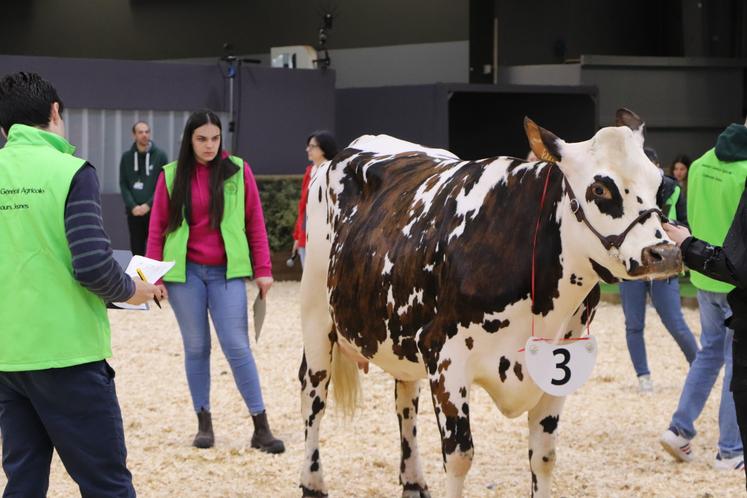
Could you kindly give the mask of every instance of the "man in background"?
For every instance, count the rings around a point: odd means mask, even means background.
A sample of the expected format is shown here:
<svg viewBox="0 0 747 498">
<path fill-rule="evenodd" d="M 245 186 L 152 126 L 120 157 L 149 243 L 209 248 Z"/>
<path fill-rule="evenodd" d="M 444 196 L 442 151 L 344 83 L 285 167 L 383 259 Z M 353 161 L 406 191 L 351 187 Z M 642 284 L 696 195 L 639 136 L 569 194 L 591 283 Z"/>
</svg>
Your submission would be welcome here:
<svg viewBox="0 0 747 498">
<path fill-rule="evenodd" d="M 128 223 L 131 250 L 133 254 L 144 255 L 146 246 L 150 214 L 156 183 L 163 166 L 168 162 L 166 154 L 151 141 L 151 132 L 149 124 L 143 121 L 137 121 L 132 128 L 134 142 L 130 149 L 122 154 L 119 167 L 120 189 L 125 205 Z"/>
</svg>

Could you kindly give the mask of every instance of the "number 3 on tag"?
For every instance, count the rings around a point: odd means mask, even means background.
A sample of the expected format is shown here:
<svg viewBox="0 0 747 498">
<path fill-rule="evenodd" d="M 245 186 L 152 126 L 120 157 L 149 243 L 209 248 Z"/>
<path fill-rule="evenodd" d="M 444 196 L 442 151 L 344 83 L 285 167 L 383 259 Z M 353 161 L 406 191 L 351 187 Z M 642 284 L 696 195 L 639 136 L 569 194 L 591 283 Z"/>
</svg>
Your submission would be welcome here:
<svg viewBox="0 0 747 498">
<path fill-rule="evenodd" d="M 525 346 L 525 360 L 529 374 L 538 387 L 548 394 L 555 396 L 567 396 L 580 387 L 588 380 L 594 367 L 597 351 L 596 339 L 589 336 L 588 338 L 556 344 L 543 340 L 530 337 Z"/>
</svg>

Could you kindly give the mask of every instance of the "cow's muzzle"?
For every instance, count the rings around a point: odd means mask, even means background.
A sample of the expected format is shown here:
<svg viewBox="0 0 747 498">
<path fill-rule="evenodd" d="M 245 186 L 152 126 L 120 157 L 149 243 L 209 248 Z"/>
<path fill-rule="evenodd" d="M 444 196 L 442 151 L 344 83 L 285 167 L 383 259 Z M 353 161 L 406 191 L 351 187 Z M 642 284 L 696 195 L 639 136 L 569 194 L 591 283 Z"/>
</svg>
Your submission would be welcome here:
<svg viewBox="0 0 747 498">
<path fill-rule="evenodd" d="M 641 259 L 642 265 L 630 269 L 629 274 L 632 276 L 648 276 L 667 277 L 676 275 L 682 271 L 682 258 L 680 250 L 676 245 L 665 243 L 658 244 L 646 247 L 642 250 Z"/>
</svg>

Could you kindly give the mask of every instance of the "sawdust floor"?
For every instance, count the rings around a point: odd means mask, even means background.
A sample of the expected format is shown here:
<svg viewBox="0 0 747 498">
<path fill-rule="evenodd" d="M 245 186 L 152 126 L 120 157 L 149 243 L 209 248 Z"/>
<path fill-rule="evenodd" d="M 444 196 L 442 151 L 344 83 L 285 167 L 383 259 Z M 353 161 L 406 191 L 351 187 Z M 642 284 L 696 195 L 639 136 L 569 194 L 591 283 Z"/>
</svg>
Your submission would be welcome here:
<svg viewBox="0 0 747 498">
<path fill-rule="evenodd" d="M 253 344 L 271 425 L 276 435 L 285 440 L 287 453 L 273 457 L 248 448 L 252 423 L 235 387 L 227 365 L 214 339 L 212 405 L 217 442 L 212 450 L 198 450 L 189 446 L 196 426 L 184 374 L 181 342 L 173 314 L 167 306 L 147 312 L 111 312 L 117 388 L 123 413 L 131 469 L 140 497 L 299 497 L 298 478 L 303 452 L 303 425 L 300 415 L 297 373 L 301 355 L 298 282 L 278 282 L 271 292 L 265 326 L 259 345 Z M 699 434 L 694 441 L 695 462 L 677 465 L 659 446 L 658 439 L 675 408 L 687 369 L 685 359 L 650 307 L 647 316 L 647 344 L 655 391 L 653 395 L 640 395 L 625 344 L 623 315 L 620 306 L 603 303 L 591 328 L 601 348 L 592 379 L 567 401 L 562 415 L 553 495 L 571 497 L 728 497 L 744 495 L 744 474 L 716 472 L 709 467 L 716 451 L 719 390 L 714 392 L 697 423 Z M 364 379 L 364 408 L 351 423 L 329 410 L 323 422 L 321 456 L 331 497 L 400 497 L 398 481 L 399 451 L 397 421 L 393 406 L 393 380 L 375 367 Z M 482 390 L 474 389 L 471 402 L 471 422 L 476 449 L 474 462 L 466 481 L 465 497 L 513 497 L 529 495 L 530 477 L 527 459 L 527 432 L 525 415 L 513 420 L 503 417 Z M 445 487 L 437 429 L 428 392 L 424 389 L 421 401 L 419 438 L 425 473 L 434 497 L 443 496 Z M 49 497 L 78 496 L 76 487 L 55 456 Z M 697 309 L 684 310 L 690 327 L 699 334 Z M 252 285 L 248 299 L 255 299 Z"/>
</svg>

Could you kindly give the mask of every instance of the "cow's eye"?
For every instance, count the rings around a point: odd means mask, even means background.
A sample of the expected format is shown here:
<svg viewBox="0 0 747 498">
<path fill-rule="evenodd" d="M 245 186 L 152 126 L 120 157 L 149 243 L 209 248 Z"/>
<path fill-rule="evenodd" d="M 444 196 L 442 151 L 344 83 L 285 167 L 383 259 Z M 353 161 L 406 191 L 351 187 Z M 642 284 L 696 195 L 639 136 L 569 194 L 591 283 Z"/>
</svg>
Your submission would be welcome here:
<svg viewBox="0 0 747 498">
<path fill-rule="evenodd" d="M 595 197 L 600 198 L 607 199 L 611 199 L 612 197 L 611 193 L 607 187 L 601 183 L 596 182 L 592 186 L 592 191 Z"/>
</svg>

